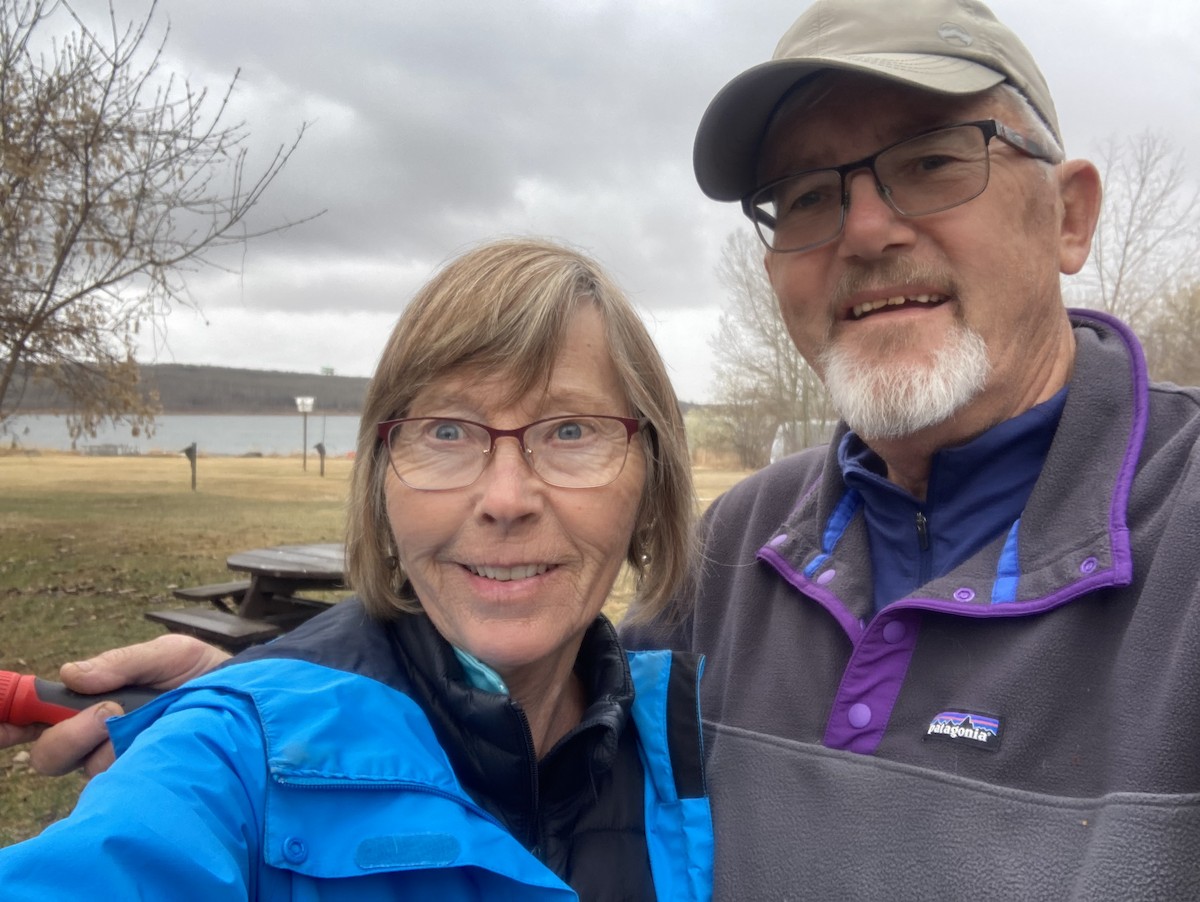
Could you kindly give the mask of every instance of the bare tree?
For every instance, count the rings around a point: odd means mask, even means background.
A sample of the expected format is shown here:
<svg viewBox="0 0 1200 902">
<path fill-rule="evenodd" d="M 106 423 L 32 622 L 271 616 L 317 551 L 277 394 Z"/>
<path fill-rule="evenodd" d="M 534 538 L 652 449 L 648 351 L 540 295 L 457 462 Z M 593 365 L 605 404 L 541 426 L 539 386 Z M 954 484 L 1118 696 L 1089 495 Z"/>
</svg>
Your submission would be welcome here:
<svg viewBox="0 0 1200 902">
<path fill-rule="evenodd" d="M 1142 338 L 1154 378 L 1182 385 L 1200 385 L 1200 326 L 1200 279 L 1171 291 L 1159 306 L 1159 313 Z"/>
<path fill-rule="evenodd" d="M 741 469 L 759 469 L 770 462 L 772 446 L 778 423 L 776 414 L 756 398 L 757 386 L 747 383 L 738 384 L 737 377 L 745 374 L 735 374 L 733 378 L 724 378 L 718 374 L 718 396 L 724 398 L 712 407 L 715 422 L 713 432 L 720 442 L 719 447 L 726 447 L 735 454 Z"/>
<path fill-rule="evenodd" d="M 156 44 L 149 35 L 157 4 L 152 0 L 141 21 L 122 23 L 110 2 L 103 32 L 87 26 L 68 0 L 0 0 L 0 425 L 11 416 L 30 377 L 48 380 L 69 404 L 71 434 L 93 433 L 104 419 L 127 422 L 135 432 L 151 423 L 158 403 L 140 394 L 133 350 L 139 330 L 163 327 L 163 317 L 176 304 L 196 306 L 186 291 L 185 274 L 217 263 L 213 251 L 295 223 L 252 230 L 246 218 L 287 162 L 304 132 L 302 124 L 294 141 L 278 148 L 261 172 L 247 169 L 246 124 L 225 122 L 237 73 L 216 98 L 161 69 L 168 28 Z"/>
<path fill-rule="evenodd" d="M 1098 159 L 1104 186 L 1104 202 L 1089 262 L 1067 294 L 1073 302 L 1114 314 L 1145 338 L 1157 329 L 1156 321 L 1168 313 L 1164 302 L 1172 293 L 1196 281 L 1200 270 L 1200 190 L 1189 183 L 1181 154 L 1174 151 L 1167 137 L 1146 131 L 1137 137 L 1124 140 L 1110 139 Z"/>
<path fill-rule="evenodd" d="M 817 376 L 798 353 L 787 332 L 762 265 L 762 248 L 753 236 L 740 230 L 728 236 L 716 273 L 727 293 L 728 303 L 719 320 L 719 331 L 709 339 L 714 353 L 717 409 L 728 422 L 729 437 L 744 467 L 758 467 L 769 461 L 774 440 L 780 436 L 785 454 L 826 440 L 836 419 L 826 393 Z"/>
</svg>

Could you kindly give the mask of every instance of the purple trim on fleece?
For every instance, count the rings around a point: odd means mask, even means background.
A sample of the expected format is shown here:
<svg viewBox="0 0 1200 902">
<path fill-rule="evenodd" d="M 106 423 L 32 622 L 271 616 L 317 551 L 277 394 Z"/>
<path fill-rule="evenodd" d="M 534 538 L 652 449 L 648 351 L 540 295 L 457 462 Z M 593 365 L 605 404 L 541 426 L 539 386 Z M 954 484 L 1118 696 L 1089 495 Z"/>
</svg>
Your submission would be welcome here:
<svg viewBox="0 0 1200 902">
<path fill-rule="evenodd" d="M 864 623 L 849 612 L 836 594 L 793 568 L 790 563 L 768 544 L 760 549 L 757 555 L 758 559 L 772 566 L 787 582 L 822 606 L 839 624 L 852 642 L 857 642 L 863 631 Z"/>
<path fill-rule="evenodd" d="M 1132 556 L 1128 531 L 1125 525 L 1128 501 L 1147 426 L 1148 414 L 1148 372 L 1140 343 L 1129 328 L 1114 317 L 1099 311 L 1072 309 L 1067 312 L 1072 318 L 1085 322 L 1096 322 L 1114 332 L 1124 344 L 1130 359 L 1133 394 L 1133 413 L 1129 438 L 1112 499 L 1109 517 L 1112 546 L 1111 550 L 1115 573 L 1119 584 L 1128 584 L 1132 579 Z"/>
<path fill-rule="evenodd" d="M 889 608 L 872 619 L 854 649 L 834 699 L 823 740 L 825 746 L 863 754 L 875 753 L 884 736 L 894 707 L 903 686 L 920 631 L 920 613 L 910 611 L 895 611 Z"/>
<path fill-rule="evenodd" d="M 962 603 L 937 599 L 919 598 L 908 598 L 892 603 L 886 610 L 891 611 L 898 608 L 922 610 L 975 618 L 998 618 L 1023 616 L 1047 612 L 1091 591 L 1129 584 L 1129 579 L 1122 579 L 1115 567 L 1095 571 L 1089 576 L 1062 588 L 1058 591 L 1044 597 L 1021 602 L 1017 601 L 999 604 Z"/>
</svg>

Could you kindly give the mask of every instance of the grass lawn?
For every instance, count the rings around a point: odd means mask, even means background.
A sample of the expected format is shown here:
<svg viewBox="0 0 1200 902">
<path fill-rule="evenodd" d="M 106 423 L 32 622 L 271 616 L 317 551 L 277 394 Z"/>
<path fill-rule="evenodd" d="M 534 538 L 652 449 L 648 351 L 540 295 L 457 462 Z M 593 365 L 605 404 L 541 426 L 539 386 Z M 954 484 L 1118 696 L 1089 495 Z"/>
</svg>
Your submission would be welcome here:
<svg viewBox="0 0 1200 902">
<path fill-rule="evenodd" d="M 224 581 L 230 578 L 224 559 L 234 551 L 270 545 L 340 541 L 350 465 L 345 459 L 327 459 L 324 479 L 312 460 L 304 473 L 299 458 L 200 458 L 197 467 L 197 491 L 191 492 L 189 463 L 182 457 L 111 457 L 14 453 L 0 456 L 0 668 L 56 679 L 59 664 L 160 634 L 163 629 L 141 617 L 146 608 L 175 604 L 171 587 Z M 69 812 L 83 782 L 81 777 L 42 778 L 31 771 L 18 750 L 0 750 L 0 847 L 28 837 Z M 696 470 L 697 485 L 703 505 L 746 474 L 736 471 Z M 616 620 L 627 602 L 626 593 L 617 591 L 605 610 Z"/>
</svg>

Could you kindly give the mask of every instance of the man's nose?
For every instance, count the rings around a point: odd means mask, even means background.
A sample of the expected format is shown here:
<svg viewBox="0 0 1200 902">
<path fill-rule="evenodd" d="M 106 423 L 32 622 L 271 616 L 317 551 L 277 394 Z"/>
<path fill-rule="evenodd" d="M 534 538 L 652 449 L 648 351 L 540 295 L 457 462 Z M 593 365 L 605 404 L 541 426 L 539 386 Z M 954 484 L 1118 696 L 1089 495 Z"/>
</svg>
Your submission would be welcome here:
<svg viewBox="0 0 1200 902">
<path fill-rule="evenodd" d="M 843 228 L 839 248 L 841 255 L 865 258 L 878 257 L 890 248 L 910 244 L 915 237 L 910 220 L 898 213 L 888 202 L 872 170 L 864 168 L 846 175 L 845 186 L 847 197 Z"/>
</svg>

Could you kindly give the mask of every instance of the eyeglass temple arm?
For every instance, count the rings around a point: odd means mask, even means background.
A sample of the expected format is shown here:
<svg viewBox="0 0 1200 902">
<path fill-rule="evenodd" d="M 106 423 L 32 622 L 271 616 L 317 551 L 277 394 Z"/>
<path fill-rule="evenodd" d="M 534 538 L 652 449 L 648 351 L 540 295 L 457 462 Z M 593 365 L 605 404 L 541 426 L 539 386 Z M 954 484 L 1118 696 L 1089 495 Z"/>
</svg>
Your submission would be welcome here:
<svg viewBox="0 0 1200 902">
<path fill-rule="evenodd" d="M 774 229 L 777 223 L 776 218 L 766 211 L 753 205 L 750 199 L 758 192 L 758 188 L 752 193 L 743 197 L 741 202 L 744 215 L 748 217 L 752 222 L 761 222 L 769 228 Z"/>
<path fill-rule="evenodd" d="M 1061 161 L 1062 155 L 1056 148 L 1049 147 L 1006 126 L 998 121 L 994 121 L 996 135 L 1004 142 L 1033 158 L 1056 164 Z"/>
</svg>

